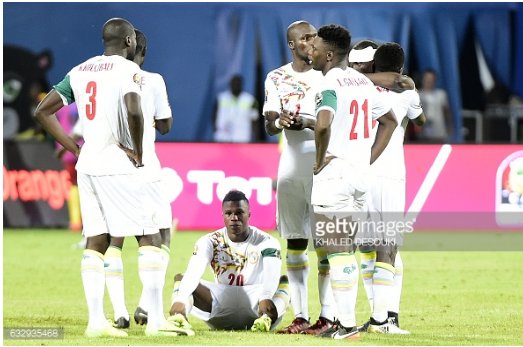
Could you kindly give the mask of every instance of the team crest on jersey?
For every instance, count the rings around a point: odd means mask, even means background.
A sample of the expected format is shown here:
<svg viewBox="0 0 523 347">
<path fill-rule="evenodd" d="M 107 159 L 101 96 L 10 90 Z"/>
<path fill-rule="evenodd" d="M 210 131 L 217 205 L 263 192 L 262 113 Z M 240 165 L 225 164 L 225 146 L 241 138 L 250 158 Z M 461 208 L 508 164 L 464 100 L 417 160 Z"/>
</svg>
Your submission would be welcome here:
<svg viewBox="0 0 523 347">
<path fill-rule="evenodd" d="M 251 251 L 248 255 L 248 259 L 249 263 L 254 264 L 256 264 L 257 263 L 259 259 L 259 255 L 257 251 Z"/>
<path fill-rule="evenodd" d="M 144 77 L 137 73 L 133 75 L 133 82 L 140 86 L 144 85 Z"/>
</svg>

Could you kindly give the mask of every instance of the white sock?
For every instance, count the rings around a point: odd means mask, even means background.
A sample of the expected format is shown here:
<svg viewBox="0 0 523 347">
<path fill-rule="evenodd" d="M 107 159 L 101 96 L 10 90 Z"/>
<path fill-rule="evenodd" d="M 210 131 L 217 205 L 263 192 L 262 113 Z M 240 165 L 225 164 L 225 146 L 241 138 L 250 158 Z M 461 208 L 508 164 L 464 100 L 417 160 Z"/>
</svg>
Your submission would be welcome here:
<svg viewBox="0 0 523 347">
<path fill-rule="evenodd" d="M 289 284 L 286 282 L 280 282 L 278 286 L 277 290 L 272 299 L 274 304 L 275 304 L 277 310 L 278 316 L 279 317 L 283 316 L 285 313 L 289 305 L 290 298 L 289 293 Z"/>
<path fill-rule="evenodd" d="M 107 250 L 104 257 L 105 269 L 105 279 L 107 288 L 114 312 L 114 320 L 116 321 L 118 318 L 123 317 L 129 321 L 129 314 L 125 304 L 123 269 L 123 264 L 121 256 L 121 249 L 110 246 Z"/>
<path fill-rule="evenodd" d="M 388 311 L 391 293 L 393 287 L 395 270 L 393 266 L 389 264 L 380 262 L 376 262 L 375 267 L 375 272 L 373 278 L 374 308 L 373 306 L 372 317 L 375 321 L 380 322 L 386 321 L 388 317 Z"/>
<path fill-rule="evenodd" d="M 162 263 L 162 267 L 164 282 L 170 257 L 170 250 L 167 246 L 162 244 L 161 249 Z M 148 312 L 149 307 L 149 303 L 147 301 L 147 296 L 142 287 L 142 291 L 139 302 L 138 307 L 142 308 L 144 311 Z"/>
<path fill-rule="evenodd" d="M 394 284 L 391 293 L 390 305 L 388 311 L 399 313 L 400 309 L 401 294 L 402 290 L 403 274 L 403 263 L 399 251 L 396 256 L 394 265 L 395 269 Z"/>
<path fill-rule="evenodd" d="M 158 330 L 161 325 L 165 322 L 165 317 L 163 311 L 163 295 L 164 279 L 162 267 L 162 262 L 160 248 L 151 246 L 143 246 L 139 248 L 138 266 L 140 278 L 143 286 L 143 291 L 147 297 L 147 301 L 149 304 L 147 330 L 154 331 Z"/>
<path fill-rule="evenodd" d="M 286 261 L 288 278 L 289 278 L 289 285 L 291 296 L 291 302 L 294 312 L 296 318 L 300 317 L 309 320 L 308 303 L 308 280 L 309 268 L 307 250 L 298 250 L 288 249 Z"/>
<path fill-rule="evenodd" d="M 376 254 L 375 250 L 370 252 L 360 252 L 360 264 L 362 276 L 365 292 L 366 292 L 371 312 L 372 312 L 373 308 L 373 287 L 372 282 L 374 270 L 376 259 Z"/>
<path fill-rule="evenodd" d="M 318 283 L 319 299 L 321 307 L 320 316 L 325 318 L 333 322 L 336 315 L 336 312 L 330 279 L 330 266 L 328 261 L 326 252 L 324 248 L 317 248 L 316 250 L 318 261 Z"/>
<path fill-rule="evenodd" d="M 344 252 L 340 253 L 329 254 L 328 258 L 330 265 L 330 274 L 332 290 L 338 313 L 338 319 L 343 327 L 349 328 L 356 326 L 356 321 L 355 310 L 359 276 L 358 266 L 356 258 L 352 253 Z"/>
<path fill-rule="evenodd" d="M 82 279 L 89 315 L 88 324 L 88 328 L 95 329 L 100 329 L 108 325 L 105 316 L 103 308 L 105 282 L 104 263 L 102 254 L 93 250 L 84 250 L 81 262 L 81 271 Z"/>
</svg>

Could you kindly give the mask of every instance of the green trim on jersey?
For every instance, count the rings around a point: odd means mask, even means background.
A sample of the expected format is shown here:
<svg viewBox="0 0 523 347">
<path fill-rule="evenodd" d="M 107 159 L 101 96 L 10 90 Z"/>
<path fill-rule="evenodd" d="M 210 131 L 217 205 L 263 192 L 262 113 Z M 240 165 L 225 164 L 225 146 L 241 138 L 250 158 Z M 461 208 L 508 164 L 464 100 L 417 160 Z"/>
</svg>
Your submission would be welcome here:
<svg viewBox="0 0 523 347">
<path fill-rule="evenodd" d="M 337 99 L 336 92 L 333 90 L 323 90 L 321 94 L 321 100 L 317 100 L 316 110 L 324 106 L 326 106 L 332 108 L 335 112 L 337 109 Z"/>
<path fill-rule="evenodd" d="M 273 248 L 268 248 L 261 251 L 261 253 L 262 257 L 275 257 L 280 258 L 280 250 Z"/>
<path fill-rule="evenodd" d="M 75 100 L 73 92 L 70 83 L 70 77 L 68 74 L 63 80 L 53 87 L 54 89 L 64 97 L 65 97 L 68 103 L 69 104 L 73 103 Z"/>
</svg>

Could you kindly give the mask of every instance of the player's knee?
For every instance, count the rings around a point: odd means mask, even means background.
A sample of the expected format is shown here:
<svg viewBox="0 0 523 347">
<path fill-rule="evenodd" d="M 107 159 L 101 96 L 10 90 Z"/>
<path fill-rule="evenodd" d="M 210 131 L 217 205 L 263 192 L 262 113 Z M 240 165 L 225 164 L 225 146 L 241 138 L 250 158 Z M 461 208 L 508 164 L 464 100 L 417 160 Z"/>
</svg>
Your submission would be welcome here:
<svg viewBox="0 0 523 347">
<path fill-rule="evenodd" d="M 288 239 L 287 242 L 287 247 L 288 249 L 297 250 L 306 250 L 308 245 L 308 239 Z"/>
</svg>

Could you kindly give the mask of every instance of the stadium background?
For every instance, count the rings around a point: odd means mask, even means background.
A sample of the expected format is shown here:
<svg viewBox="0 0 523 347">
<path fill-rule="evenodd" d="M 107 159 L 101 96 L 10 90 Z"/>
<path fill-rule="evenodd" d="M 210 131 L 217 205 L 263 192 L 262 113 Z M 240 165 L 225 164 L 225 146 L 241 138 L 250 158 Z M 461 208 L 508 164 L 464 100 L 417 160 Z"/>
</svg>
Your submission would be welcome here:
<svg viewBox="0 0 523 347">
<path fill-rule="evenodd" d="M 125 17 L 148 36 L 149 52 L 144 68 L 162 74 L 165 79 L 176 119 L 175 125 L 170 133 L 159 139 L 167 141 L 212 141 L 212 113 L 217 93 L 226 88 L 230 77 L 235 73 L 244 75 L 246 91 L 263 98 L 263 81 L 267 72 L 289 60 L 290 56 L 285 40 L 285 30 L 288 24 L 299 19 L 306 19 L 316 26 L 331 23 L 338 23 L 350 28 L 354 41 L 363 38 L 373 38 L 380 41 L 395 41 L 401 44 L 407 53 L 406 71 L 421 71 L 430 67 L 439 72 L 439 86 L 444 88 L 449 95 L 455 129 L 461 129 L 463 121 L 461 110 L 474 106 L 483 90 L 479 80 L 473 42 L 477 42 L 481 47 L 488 67 L 494 79 L 499 80 L 515 94 L 523 98 L 523 4 L 513 2 L 497 3 L 251 3 L 4 3 L 4 44 L 13 44 L 38 52 L 49 49 L 55 58 L 48 74 L 50 84 L 57 83 L 75 65 L 93 55 L 101 53 L 101 26 L 109 17 Z M 455 132 L 453 142 L 462 142 L 462 132 Z"/>
</svg>

